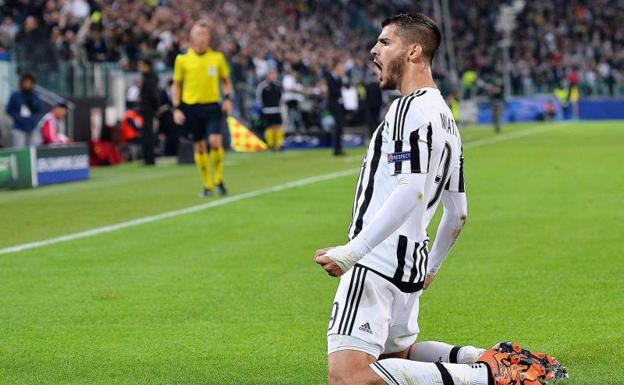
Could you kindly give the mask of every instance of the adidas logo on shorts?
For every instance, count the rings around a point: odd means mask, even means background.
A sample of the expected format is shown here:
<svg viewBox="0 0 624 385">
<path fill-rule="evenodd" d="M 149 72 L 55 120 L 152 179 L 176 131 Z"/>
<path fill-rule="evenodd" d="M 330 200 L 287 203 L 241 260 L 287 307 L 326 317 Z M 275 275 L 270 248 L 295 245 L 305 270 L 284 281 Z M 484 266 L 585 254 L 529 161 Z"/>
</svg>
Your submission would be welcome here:
<svg viewBox="0 0 624 385">
<path fill-rule="evenodd" d="M 373 334 L 373 333 L 368 322 L 359 327 L 359 330 L 365 332 L 370 333 L 368 334 Z"/>
</svg>

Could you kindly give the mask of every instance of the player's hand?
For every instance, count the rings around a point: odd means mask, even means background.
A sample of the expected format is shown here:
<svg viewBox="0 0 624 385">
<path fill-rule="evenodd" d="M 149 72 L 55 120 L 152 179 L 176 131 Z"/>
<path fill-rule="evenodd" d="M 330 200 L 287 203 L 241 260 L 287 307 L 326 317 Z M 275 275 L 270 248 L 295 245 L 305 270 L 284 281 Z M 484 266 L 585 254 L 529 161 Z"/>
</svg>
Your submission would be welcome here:
<svg viewBox="0 0 624 385">
<path fill-rule="evenodd" d="M 320 265 L 328 274 L 334 277 L 338 277 L 344 274 L 340 267 L 328 257 L 327 258 L 326 253 L 332 248 L 325 248 L 316 250 L 314 259 L 316 263 Z"/>
<path fill-rule="evenodd" d="M 435 273 L 428 273 L 425 280 L 423 287 L 424 291 L 425 289 L 426 291 L 431 284 L 435 277 Z"/>
<path fill-rule="evenodd" d="M 185 121 L 185 116 L 183 112 L 178 108 L 177 108 L 173 110 L 173 118 L 174 122 L 178 125 L 183 125 Z"/>
<path fill-rule="evenodd" d="M 226 115 L 227 116 L 231 116 L 233 107 L 232 101 L 228 99 L 227 99 L 222 102 L 222 110 Z"/>
</svg>

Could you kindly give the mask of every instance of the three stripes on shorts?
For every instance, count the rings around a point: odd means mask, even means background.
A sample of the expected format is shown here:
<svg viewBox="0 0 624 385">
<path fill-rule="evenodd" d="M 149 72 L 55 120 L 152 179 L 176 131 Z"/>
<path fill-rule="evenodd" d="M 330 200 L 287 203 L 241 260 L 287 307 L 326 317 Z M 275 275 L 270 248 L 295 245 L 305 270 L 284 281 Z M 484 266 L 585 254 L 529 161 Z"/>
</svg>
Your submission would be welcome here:
<svg viewBox="0 0 624 385">
<path fill-rule="evenodd" d="M 364 289 L 364 284 L 368 269 L 367 269 L 357 265 L 353 268 L 346 301 L 343 308 L 338 328 L 338 334 L 347 335 L 351 335 L 354 326 L 355 320 Z"/>
</svg>

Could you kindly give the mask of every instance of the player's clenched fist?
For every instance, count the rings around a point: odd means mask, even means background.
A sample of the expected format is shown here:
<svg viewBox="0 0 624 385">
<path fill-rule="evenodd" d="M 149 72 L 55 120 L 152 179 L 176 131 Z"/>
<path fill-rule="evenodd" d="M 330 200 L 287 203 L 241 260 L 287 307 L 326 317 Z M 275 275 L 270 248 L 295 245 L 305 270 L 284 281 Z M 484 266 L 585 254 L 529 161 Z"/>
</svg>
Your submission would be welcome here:
<svg viewBox="0 0 624 385">
<path fill-rule="evenodd" d="M 330 276 L 338 277 L 345 273 L 334 261 L 327 256 L 327 252 L 333 248 L 324 248 L 316 250 L 314 259 L 316 263 L 320 265 Z"/>
<path fill-rule="evenodd" d="M 350 242 L 349 244 L 317 250 L 315 254 L 315 261 L 319 264 L 331 275 L 336 277 L 341 275 L 348 271 L 362 258 L 365 253 L 363 252 L 357 254 L 353 249 Z"/>
</svg>

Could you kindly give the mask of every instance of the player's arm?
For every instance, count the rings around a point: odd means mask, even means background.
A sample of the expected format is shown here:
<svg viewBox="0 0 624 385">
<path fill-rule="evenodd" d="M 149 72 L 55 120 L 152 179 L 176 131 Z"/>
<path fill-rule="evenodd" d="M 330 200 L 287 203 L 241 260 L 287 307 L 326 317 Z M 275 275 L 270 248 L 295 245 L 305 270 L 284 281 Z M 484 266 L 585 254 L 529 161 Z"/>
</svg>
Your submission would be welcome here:
<svg viewBox="0 0 624 385">
<path fill-rule="evenodd" d="M 174 70 L 171 88 L 171 99 L 173 111 L 173 117 L 176 124 L 180 125 L 184 124 L 185 118 L 184 114 L 180 108 L 183 82 L 184 77 L 183 60 L 181 55 L 178 55 L 175 60 L 174 65 Z"/>
<path fill-rule="evenodd" d="M 443 207 L 443 213 L 429 257 L 427 276 L 425 281 L 424 288 L 427 289 L 433 280 L 437 272 L 453 246 L 457 240 L 462 230 L 467 217 L 467 200 L 465 190 L 464 163 L 463 148 L 459 159 L 459 163 L 452 172 L 441 196 Z"/>
<path fill-rule="evenodd" d="M 414 212 L 419 205 L 424 208 L 424 189 L 426 174 L 398 174 L 398 184 L 372 220 L 355 238 L 345 245 L 323 250 L 323 253 L 316 252 L 315 261 L 323 266 L 332 276 L 339 276 L 354 266 L 360 259 L 397 230 Z M 340 268 L 336 270 L 332 263 Z"/>
<path fill-rule="evenodd" d="M 233 107 L 232 98 L 233 90 L 233 86 L 230 77 L 230 70 L 225 58 L 222 54 L 221 59 L 218 66 L 218 72 L 223 92 L 222 109 L 228 116 L 232 114 Z"/>
<path fill-rule="evenodd" d="M 224 94 L 224 98 L 229 99 L 231 96 L 233 89 L 232 83 L 229 77 L 223 77 L 225 78 L 221 78 L 221 81 Z"/>
<path fill-rule="evenodd" d="M 222 87 L 223 91 L 223 99 L 222 106 L 223 110 L 228 116 L 232 114 L 232 110 L 233 106 L 232 101 L 232 94 L 233 88 L 232 83 L 229 77 L 221 78 Z"/>
<path fill-rule="evenodd" d="M 174 122 L 179 125 L 184 124 L 185 118 L 184 114 L 180 108 L 181 102 L 182 82 L 173 80 L 171 87 L 171 97 L 173 109 L 173 114 Z"/>
<path fill-rule="evenodd" d="M 426 282 L 425 283 L 425 289 L 430 285 L 445 259 L 460 235 L 465 223 L 467 216 L 467 200 L 465 192 L 456 192 L 444 191 L 441 198 L 443 205 L 443 214 L 437 229 L 436 236 L 429 257 Z"/>
<path fill-rule="evenodd" d="M 421 221 L 420 225 L 414 222 L 413 228 L 421 228 L 426 206 L 425 197 L 425 186 L 426 176 L 429 171 L 429 164 L 431 144 L 430 124 L 417 109 L 409 109 L 404 121 L 396 127 L 416 127 L 386 144 L 389 157 L 387 166 L 398 182 L 395 188 L 371 221 L 358 235 L 345 245 L 330 249 L 323 255 L 325 259 L 314 258 L 332 275 L 333 265 L 328 265 L 329 271 L 322 262 L 333 262 L 340 268 L 339 275 L 349 270 L 360 259 L 401 227 L 409 217 L 411 221 Z M 398 105 L 394 104 L 390 109 L 396 109 Z M 406 103 L 406 98 L 401 101 Z"/>
<path fill-rule="evenodd" d="M 175 79 L 172 83 L 171 88 L 171 97 L 173 108 L 179 108 L 181 103 L 181 95 L 182 83 L 179 81 L 175 81 Z"/>
</svg>

